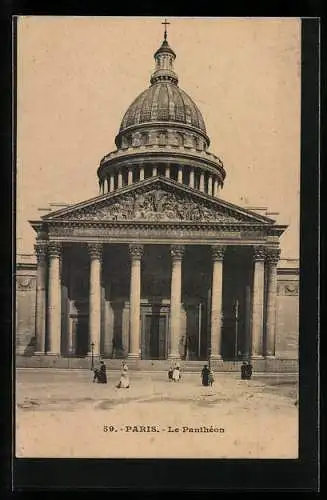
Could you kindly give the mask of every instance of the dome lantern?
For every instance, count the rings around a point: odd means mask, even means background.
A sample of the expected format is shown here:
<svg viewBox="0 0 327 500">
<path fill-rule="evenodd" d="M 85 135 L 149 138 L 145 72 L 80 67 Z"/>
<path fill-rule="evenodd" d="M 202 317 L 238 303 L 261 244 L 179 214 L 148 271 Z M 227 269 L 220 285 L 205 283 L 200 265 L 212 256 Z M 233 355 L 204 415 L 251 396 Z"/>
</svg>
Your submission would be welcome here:
<svg viewBox="0 0 327 500">
<path fill-rule="evenodd" d="M 178 79 L 177 75 L 174 71 L 173 66 L 174 60 L 176 59 L 176 55 L 169 45 L 167 39 L 167 33 L 166 24 L 171 24 L 166 21 L 163 23 L 165 26 L 164 39 L 160 48 L 155 52 L 154 57 L 156 64 L 155 72 L 151 76 L 150 82 L 152 85 L 161 81 L 169 81 L 177 86 L 178 83 Z"/>
</svg>

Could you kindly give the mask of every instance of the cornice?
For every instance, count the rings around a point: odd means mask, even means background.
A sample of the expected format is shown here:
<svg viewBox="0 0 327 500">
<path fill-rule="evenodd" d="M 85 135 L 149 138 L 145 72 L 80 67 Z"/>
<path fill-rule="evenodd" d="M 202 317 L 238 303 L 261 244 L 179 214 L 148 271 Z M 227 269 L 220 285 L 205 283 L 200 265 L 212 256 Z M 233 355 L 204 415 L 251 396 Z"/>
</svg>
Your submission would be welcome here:
<svg viewBox="0 0 327 500">
<path fill-rule="evenodd" d="M 242 223 L 225 223 L 207 222 L 175 221 L 171 222 L 167 221 L 140 221 L 136 220 L 130 221 L 111 221 L 95 220 L 63 219 L 51 220 L 47 221 L 49 228 L 62 226 L 63 228 L 72 227 L 84 227 L 128 228 L 137 227 L 141 229 L 162 229 L 166 228 L 181 229 L 193 229 L 197 228 L 202 229 L 211 229 L 226 231 L 256 231 L 267 234 L 270 228 L 267 227 L 259 223 L 255 224 L 246 222 Z"/>
</svg>

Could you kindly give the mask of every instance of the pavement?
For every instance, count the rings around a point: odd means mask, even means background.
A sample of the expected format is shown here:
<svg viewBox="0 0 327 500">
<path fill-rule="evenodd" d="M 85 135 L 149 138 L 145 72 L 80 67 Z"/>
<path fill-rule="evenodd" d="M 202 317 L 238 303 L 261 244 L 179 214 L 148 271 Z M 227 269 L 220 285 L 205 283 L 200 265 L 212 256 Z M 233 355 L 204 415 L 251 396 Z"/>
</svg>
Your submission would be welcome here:
<svg viewBox="0 0 327 500">
<path fill-rule="evenodd" d="M 116 389 L 120 374 L 116 371 L 108 371 L 108 384 L 92 384 L 92 372 L 88 370 L 47 369 L 16 369 L 16 457 L 80 458 L 298 458 L 298 424 L 297 377 L 293 374 L 255 374 L 251 381 L 241 381 L 238 373 L 216 373 L 213 387 L 202 387 L 199 373 L 183 373 L 181 382 L 168 382 L 167 374 L 162 372 L 130 372 L 130 389 Z"/>
</svg>

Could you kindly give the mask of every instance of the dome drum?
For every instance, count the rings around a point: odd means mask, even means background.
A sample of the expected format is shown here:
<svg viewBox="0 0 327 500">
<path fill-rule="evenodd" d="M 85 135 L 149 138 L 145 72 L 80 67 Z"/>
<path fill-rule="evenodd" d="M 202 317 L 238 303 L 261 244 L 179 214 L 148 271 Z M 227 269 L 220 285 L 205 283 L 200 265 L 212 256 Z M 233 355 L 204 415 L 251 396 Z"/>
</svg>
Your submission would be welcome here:
<svg viewBox="0 0 327 500">
<path fill-rule="evenodd" d="M 116 136 L 115 142 L 118 149 L 123 149 L 131 146 L 152 145 L 157 145 L 180 146 L 193 147 L 198 150 L 206 150 L 210 144 L 210 140 L 206 134 L 192 126 L 163 122 L 156 122 L 155 124 L 147 123 L 140 125 L 134 125 L 127 128 Z"/>
<path fill-rule="evenodd" d="M 218 158 L 216 160 L 212 159 L 198 157 L 186 154 L 174 154 L 167 155 L 168 152 L 144 154 L 144 152 L 140 154 L 111 155 L 102 162 L 98 170 L 99 181 L 101 186 L 105 186 L 106 181 L 109 185 L 108 179 L 114 178 L 111 183 L 119 188 L 127 184 L 131 184 L 147 177 L 160 176 L 168 177 L 188 185 L 190 184 L 189 178 L 192 174 L 196 180 L 202 176 L 204 181 L 210 178 L 217 181 L 218 186 L 223 187 L 225 172 L 223 165 Z M 195 180 L 194 188 L 199 189 Z M 108 186 L 108 191 L 116 188 L 110 189 Z M 120 182 L 117 181 L 120 177 Z"/>
<path fill-rule="evenodd" d="M 169 163 L 173 162 L 183 166 L 191 165 L 193 167 L 209 171 L 216 175 L 220 176 L 223 182 L 226 175 L 222 161 L 218 157 L 207 152 L 198 152 L 194 150 L 188 150 L 183 147 L 177 147 L 175 150 L 166 148 L 160 151 L 160 147 L 155 148 L 151 147 L 139 147 L 137 148 L 129 148 L 125 150 L 120 150 L 105 156 L 101 161 L 98 171 L 98 175 L 101 176 L 104 170 L 108 171 L 116 166 L 130 165 L 129 166 L 137 165 L 144 162 L 150 162 L 159 163 L 157 162 Z"/>
<path fill-rule="evenodd" d="M 117 163 L 113 164 L 110 169 L 105 169 L 99 174 L 101 193 L 112 192 L 133 184 L 144 181 L 146 179 L 158 177 L 164 177 L 170 180 L 212 196 L 218 196 L 219 190 L 223 185 L 222 177 L 218 175 L 217 171 L 207 170 L 188 164 L 182 165 L 176 162 L 169 162 L 165 161 L 145 161 L 131 164 L 125 163 L 117 165 Z"/>
</svg>

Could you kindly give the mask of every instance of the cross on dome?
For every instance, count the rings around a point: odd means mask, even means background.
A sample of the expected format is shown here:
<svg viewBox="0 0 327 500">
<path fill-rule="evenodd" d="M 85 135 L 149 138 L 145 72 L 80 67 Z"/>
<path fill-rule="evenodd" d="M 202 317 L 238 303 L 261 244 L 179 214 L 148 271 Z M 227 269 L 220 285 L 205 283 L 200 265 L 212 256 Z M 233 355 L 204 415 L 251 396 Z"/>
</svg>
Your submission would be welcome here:
<svg viewBox="0 0 327 500">
<path fill-rule="evenodd" d="M 165 21 L 160 24 L 165 25 L 164 38 L 164 40 L 167 40 L 167 25 L 171 24 L 170 23 L 169 21 L 168 23 L 166 18 Z"/>
</svg>

